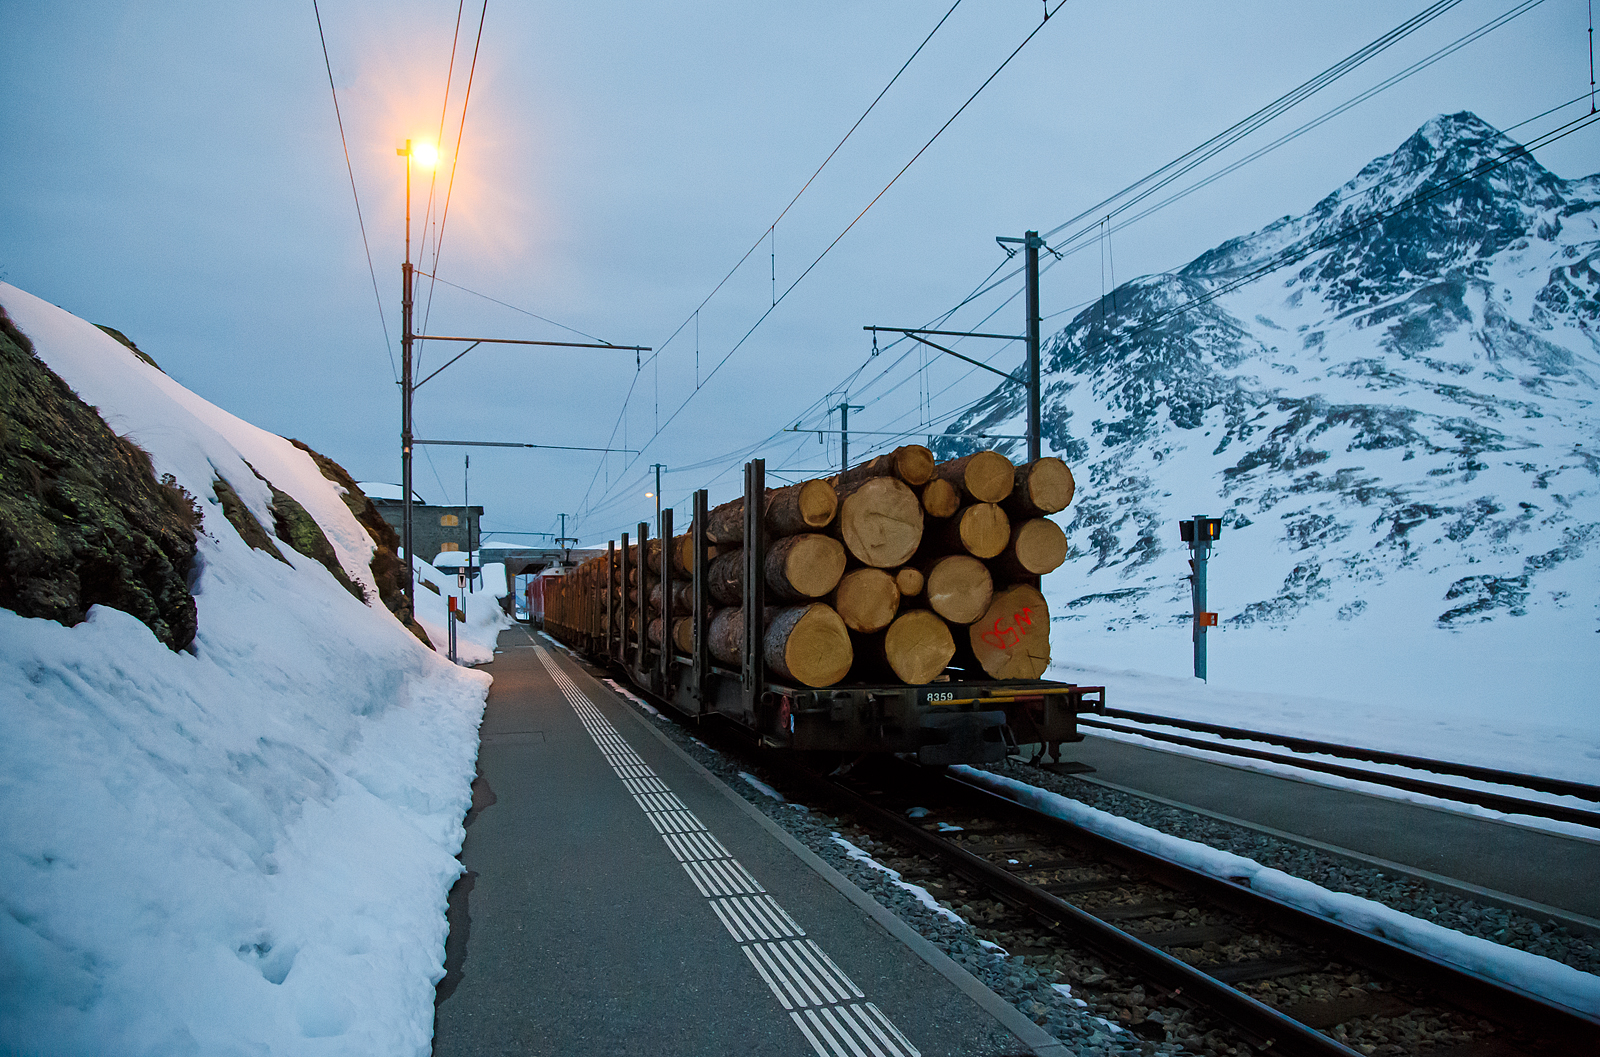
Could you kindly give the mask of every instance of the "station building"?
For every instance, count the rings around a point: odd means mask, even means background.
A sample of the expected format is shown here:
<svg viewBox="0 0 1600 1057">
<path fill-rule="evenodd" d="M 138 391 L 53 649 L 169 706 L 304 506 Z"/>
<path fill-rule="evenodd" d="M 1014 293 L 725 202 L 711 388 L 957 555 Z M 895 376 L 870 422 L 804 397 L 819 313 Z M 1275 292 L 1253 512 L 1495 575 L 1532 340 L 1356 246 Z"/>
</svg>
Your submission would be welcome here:
<svg viewBox="0 0 1600 1057">
<path fill-rule="evenodd" d="M 413 492 L 412 507 L 412 532 L 416 555 L 431 563 L 439 553 L 480 550 L 480 524 L 483 506 L 438 506 L 425 503 Z M 379 482 L 360 482 L 359 486 L 372 502 L 379 513 L 395 530 L 397 535 L 402 535 L 403 502 L 400 486 Z"/>
</svg>

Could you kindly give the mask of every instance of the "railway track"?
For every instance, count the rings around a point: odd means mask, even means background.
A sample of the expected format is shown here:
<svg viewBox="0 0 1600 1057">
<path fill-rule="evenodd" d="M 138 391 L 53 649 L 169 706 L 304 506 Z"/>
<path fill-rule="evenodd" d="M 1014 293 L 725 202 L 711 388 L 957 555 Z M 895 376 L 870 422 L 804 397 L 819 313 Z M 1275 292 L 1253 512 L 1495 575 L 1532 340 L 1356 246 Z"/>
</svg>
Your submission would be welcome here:
<svg viewBox="0 0 1600 1057">
<path fill-rule="evenodd" d="M 1087 949 L 1125 969 L 1156 999 L 1155 1019 L 1133 1020 L 1125 1026 L 1149 1041 L 1170 1041 L 1167 1025 L 1190 1010 L 1228 1023 L 1248 1051 L 1277 1054 L 1413 1053 L 1425 1037 L 1428 1053 L 1542 1057 L 1583 1051 L 1600 1033 L 1599 1021 L 1227 882 L 1088 832 L 946 775 L 887 760 L 887 769 L 841 782 L 793 767 L 782 769 L 790 780 L 840 808 L 870 832 L 934 860 L 958 879 L 1035 922 L 1027 953 L 1048 958 L 1054 944 Z M 913 820 L 904 811 L 923 808 Z"/>
<path fill-rule="evenodd" d="M 1509 793 L 1444 783 L 1417 774 L 1453 776 L 1521 792 L 1532 791 L 1600 805 L 1600 786 L 1453 762 L 1120 709 L 1106 709 L 1094 716 L 1080 716 L 1080 726 L 1136 736 L 1159 742 L 1302 769 L 1431 796 L 1443 800 L 1476 805 L 1507 813 L 1541 817 L 1600 829 L 1600 809 L 1572 803 L 1548 803 Z M 1419 774 L 1394 773 L 1332 762 L 1341 759 L 1402 768 Z M 1241 741 L 1288 748 L 1294 755 L 1234 743 Z"/>
<path fill-rule="evenodd" d="M 931 768 L 883 756 L 837 780 L 806 769 L 789 756 L 763 751 L 738 727 L 698 724 L 693 742 L 702 738 L 811 800 L 832 803 L 835 815 L 905 854 L 888 859 L 956 906 L 968 923 L 1009 941 L 1010 950 L 1033 963 L 1088 966 L 1088 972 L 1071 976 L 1073 993 L 1145 1042 L 1187 1044 L 1198 1053 L 1389 1054 L 1424 1052 L 1436 1057 L 1543 1057 L 1590 1051 L 1600 1033 L 1600 1021 L 1252 891 L 1072 825 Z"/>
</svg>

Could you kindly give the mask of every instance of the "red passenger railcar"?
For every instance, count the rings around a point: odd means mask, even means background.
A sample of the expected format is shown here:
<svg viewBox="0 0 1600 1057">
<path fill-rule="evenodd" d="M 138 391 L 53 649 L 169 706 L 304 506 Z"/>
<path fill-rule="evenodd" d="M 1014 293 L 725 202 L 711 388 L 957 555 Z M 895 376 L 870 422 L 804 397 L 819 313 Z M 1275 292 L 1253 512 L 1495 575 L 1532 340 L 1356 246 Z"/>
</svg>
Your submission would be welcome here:
<svg viewBox="0 0 1600 1057">
<path fill-rule="evenodd" d="M 531 626 L 543 629 L 545 619 L 549 585 L 551 581 L 558 579 L 566 574 L 567 570 L 557 565 L 548 567 L 529 579 L 526 589 L 528 620 Z"/>
</svg>

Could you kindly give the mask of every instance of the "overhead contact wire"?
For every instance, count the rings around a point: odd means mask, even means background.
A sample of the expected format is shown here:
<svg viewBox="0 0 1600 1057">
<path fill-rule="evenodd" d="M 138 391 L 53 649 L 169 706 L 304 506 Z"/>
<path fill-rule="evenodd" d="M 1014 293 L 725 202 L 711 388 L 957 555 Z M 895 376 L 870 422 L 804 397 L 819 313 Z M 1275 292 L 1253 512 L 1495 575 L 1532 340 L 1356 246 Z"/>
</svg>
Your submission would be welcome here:
<svg viewBox="0 0 1600 1057">
<path fill-rule="evenodd" d="M 399 373 L 395 360 L 371 254 L 346 138 L 324 32 L 317 3 L 312 0 L 333 103 L 357 215 L 358 222 L 378 310 L 393 377 L 398 385 Z"/>
</svg>

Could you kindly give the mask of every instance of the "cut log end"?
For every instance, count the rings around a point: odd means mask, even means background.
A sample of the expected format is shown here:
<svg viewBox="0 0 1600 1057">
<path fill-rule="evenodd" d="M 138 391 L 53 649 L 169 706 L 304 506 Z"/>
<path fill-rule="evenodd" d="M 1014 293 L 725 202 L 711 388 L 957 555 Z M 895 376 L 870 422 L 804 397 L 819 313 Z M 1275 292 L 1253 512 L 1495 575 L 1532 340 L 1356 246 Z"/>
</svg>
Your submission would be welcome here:
<svg viewBox="0 0 1600 1057">
<path fill-rule="evenodd" d="M 820 603 L 775 611 L 764 638 L 764 654 L 769 669 L 786 681 L 813 687 L 830 686 L 844 679 L 853 662 L 853 647 L 845 623 L 831 607 Z"/>
<path fill-rule="evenodd" d="M 892 454 L 895 473 L 900 479 L 913 486 L 923 485 L 932 478 L 936 468 L 936 461 L 931 450 L 920 444 L 898 447 Z"/>
<path fill-rule="evenodd" d="M 914 492 L 898 478 L 878 477 L 867 480 L 842 500 L 839 513 L 840 532 L 851 553 L 864 564 L 878 568 L 892 568 L 903 564 L 912 557 L 921 541 L 923 526 L 922 506 Z"/>
<path fill-rule="evenodd" d="M 890 625 L 883 644 L 886 659 L 898 678 L 907 684 L 920 685 L 929 683 L 943 672 L 955 654 L 955 643 L 949 627 L 936 613 L 926 610 L 913 610 L 902 614 Z"/>
<path fill-rule="evenodd" d="M 959 540 L 964 550 L 978 558 L 987 559 L 1000 555 L 1009 543 L 1011 534 L 1009 519 L 996 503 L 979 503 L 968 507 L 960 513 L 958 523 Z"/>
<path fill-rule="evenodd" d="M 793 502 L 800 521 L 807 527 L 814 530 L 822 529 L 831 524 L 838 509 L 838 500 L 834 487 L 824 480 L 812 480 L 801 483 L 797 488 Z"/>
<path fill-rule="evenodd" d="M 971 646 L 981 666 L 990 677 L 998 679 L 1039 679 L 1047 669 L 1050 661 L 1049 614 L 1045 599 L 1037 589 L 1024 585 L 1015 585 L 997 592 L 981 618 L 969 628 Z"/>
<path fill-rule="evenodd" d="M 896 571 L 895 576 L 896 585 L 902 597 L 914 597 L 921 594 L 924 588 L 925 578 L 921 571 L 912 567 L 905 567 Z"/>
<path fill-rule="evenodd" d="M 892 622 L 898 611 L 901 593 L 896 577 L 885 571 L 873 568 L 861 568 L 844 575 L 839 582 L 833 601 L 834 607 L 848 628 L 855 632 L 870 633 L 880 631 Z"/>
<path fill-rule="evenodd" d="M 1018 515 L 1039 516 L 1055 513 L 1069 506 L 1075 492 L 1075 480 L 1069 467 L 1060 459 L 1053 456 L 1047 456 L 1016 469 L 1014 490 L 1008 504 Z"/>
<path fill-rule="evenodd" d="M 947 518 L 956 514 L 960 508 L 961 496 L 954 484 L 944 478 L 938 478 L 928 482 L 923 488 L 921 496 L 922 505 L 927 515 L 936 518 Z"/>
<path fill-rule="evenodd" d="M 1010 554 L 1019 568 L 1033 575 L 1044 575 L 1056 569 L 1064 562 L 1069 547 L 1065 534 L 1056 523 L 1046 518 L 1034 518 L 1020 524 L 1013 530 Z"/>
<path fill-rule="evenodd" d="M 928 604 L 938 616 L 957 624 L 970 624 L 983 617 L 991 602 L 994 592 L 991 573 L 982 562 L 968 555 L 951 555 L 936 560 L 927 568 L 925 588 Z"/>
<path fill-rule="evenodd" d="M 778 540 L 769 555 L 768 584 L 776 588 L 781 585 L 799 599 L 820 598 L 832 591 L 839 583 L 847 562 L 844 546 L 836 539 L 815 532 Z"/>
<path fill-rule="evenodd" d="M 998 503 L 1008 497 L 1014 488 L 1015 468 L 1009 459 L 996 451 L 986 450 L 956 459 L 942 465 L 939 469 L 940 476 L 953 480 L 966 495 L 979 502 Z"/>
</svg>

